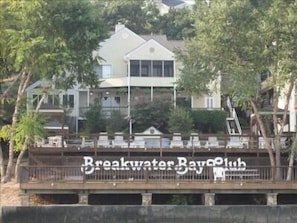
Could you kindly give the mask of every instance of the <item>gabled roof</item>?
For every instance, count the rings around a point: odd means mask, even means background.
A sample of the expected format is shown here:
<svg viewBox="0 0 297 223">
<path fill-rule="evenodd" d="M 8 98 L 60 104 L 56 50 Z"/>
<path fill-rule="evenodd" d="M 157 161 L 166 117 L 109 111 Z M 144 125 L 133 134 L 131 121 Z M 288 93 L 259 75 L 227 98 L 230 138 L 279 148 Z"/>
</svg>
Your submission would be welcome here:
<svg viewBox="0 0 297 223">
<path fill-rule="evenodd" d="M 142 131 L 143 134 L 154 135 L 159 135 L 164 134 L 162 132 L 157 129 L 153 126 L 150 126 L 150 127 L 143 132 Z"/>
<path fill-rule="evenodd" d="M 147 41 L 151 39 L 155 40 L 163 46 L 167 48 L 168 50 L 173 51 L 178 48 L 184 48 L 184 41 L 180 40 L 168 40 L 166 36 L 167 35 L 157 35 L 151 34 L 153 35 L 140 35 L 141 37 Z"/>
<path fill-rule="evenodd" d="M 166 52 L 167 55 L 173 57 L 174 57 L 174 53 L 170 50 L 165 47 L 153 39 L 150 39 L 136 48 L 131 51 L 127 53 L 125 57 L 128 58 L 133 59 L 139 58 L 138 56 L 135 58 L 132 56 L 141 53 L 148 55 L 149 53 L 148 51 L 150 51 L 150 53 L 156 53 L 154 52 L 159 51 L 155 56 L 157 60 L 157 57 L 163 57 L 160 53 L 160 51 Z M 149 46 L 149 50 L 148 48 Z"/>
</svg>

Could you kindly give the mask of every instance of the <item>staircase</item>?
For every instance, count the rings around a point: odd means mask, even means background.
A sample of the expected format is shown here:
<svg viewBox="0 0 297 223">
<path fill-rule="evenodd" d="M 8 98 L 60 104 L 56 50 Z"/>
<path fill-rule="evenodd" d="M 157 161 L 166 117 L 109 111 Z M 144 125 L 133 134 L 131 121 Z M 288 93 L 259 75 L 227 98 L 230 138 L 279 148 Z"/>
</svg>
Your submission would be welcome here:
<svg viewBox="0 0 297 223">
<path fill-rule="evenodd" d="M 227 130 L 229 135 L 242 135 L 242 131 L 235 108 L 233 108 L 230 98 L 228 96 L 227 101 L 227 106 L 229 115 L 230 116 L 226 118 L 226 122 Z"/>
</svg>

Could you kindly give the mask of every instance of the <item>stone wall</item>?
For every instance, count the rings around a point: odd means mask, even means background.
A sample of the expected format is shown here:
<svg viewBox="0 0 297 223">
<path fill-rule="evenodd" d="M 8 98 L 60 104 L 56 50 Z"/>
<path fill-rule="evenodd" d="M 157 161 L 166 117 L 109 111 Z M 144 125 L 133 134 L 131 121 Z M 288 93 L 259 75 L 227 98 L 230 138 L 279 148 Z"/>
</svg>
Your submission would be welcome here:
<svg viewBox="0 0 297 223">
<path fill-rule="evenodd" d="M 92 223 L 96 222 L 105 223 L 179 223 L 264 223 L 278 223 L 282 222 L 289 223 L 297 223 L 297 205 L 275 206 L 214 206 L 210 207 L 200 206 L 126 206 L 79 206 L 75 205 L 71 206 L 61 206 L 33 206 L 25 207 L 21 206 L 17 207 L 1 207 L 0 214 L 2 214 L 0 223 L 87 223 Z"/>
</svg>

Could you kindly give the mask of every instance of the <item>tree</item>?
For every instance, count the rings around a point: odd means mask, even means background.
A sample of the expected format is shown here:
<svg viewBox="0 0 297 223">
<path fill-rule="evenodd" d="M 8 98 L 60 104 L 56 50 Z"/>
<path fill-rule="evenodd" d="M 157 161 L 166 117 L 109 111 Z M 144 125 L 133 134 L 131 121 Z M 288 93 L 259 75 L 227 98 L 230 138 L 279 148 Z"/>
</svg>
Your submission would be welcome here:
<svg viewBox="0 0 297 223">
<path fill-rule="evenodd" d="M 222 0 L 214 0 L 207 4 L 203 1 L 197 1 L 197 10 L 195 14 L 195 37 L 187 43 L 186 51 L 180 52 L 179 57 L 184 63 L 180 85 L 192 92 L 200 93 L 207 90 L 204 86 L 219 76 L 224 80 L 228 80 L 228 86 L 224 93 L 230 95 L 239 102 L 247 102 L 253 111 L 266 145 L 272 167 L 274 177 L 280 177 L 281 151 L 280 139 L 286 122 L 288 110 L 288 104 L 297 75 L 295 59 L 297 51 L 296 40 L 297 30 L 296 26 L 297 22 L 297 4 L 293 1 L 271 0 L 236 0 L 232 1 Z M 269 74 L 269 78 L 265 81 L 265 86 L 273 91 L 274 98 L 272 108 L 274 143 L 275 154 L 268 139 L 268 135 L 263 122 L 263 116 L 259 113 L 262 87 L 261 77 L 264 73 Z M 283 96 L 284 100 L 283 113 L 282 117 L 277 116 L 279 96 Z"/>
<path fill-rule="evenodd" d="M 125 119 L 125 115 L 124 115 L 119 111 L 113 111 L 111 114 L 110 119 L 109 117 L 106 121 L 106 130 L 108 133 L 123 132 L 126 130 L 128 130 L 128 121 L 129 120 Z"/>
<path fill-rule="evenodd" d="M 169 12 L 159 17 L 158 21 L 159 21 L 156 25 L 155 32 L 164 34 L 166 35 L 168 39 L 174 40 L 178 40 L 187 39 L 194 36 L 194 31 L 195 31 L 193 26 L 194 24 L 193 14 L 192 10 L 187 8 L 177 9 L 171 8 Z"/>
<path fill-rule="evenodd" d="M 169 124 L 168 122 L 169 130 L 172 133 L 174 133 L 189 134 L 193 129 L 194 125 L 193 123 L 193 119 L 191 116 L 190 111 L 180 107 L 175 108 L 177 109 L 173 109 L 170 111 L 169 118 Z"/>
<path fill-rule="evenodd" d="M 168 132 L 168 118 L 171 106 L 169 100 L 168 102 L 160 100 L 155 100 L 151 102 L 143 102 L 136 105 L 132 112 L 133 127 L 133 131 L 136 132 L 141 132 L 150 127 L 151 126 L 153 126 L 158 129 L 162 132 Z"/>
<path fill-rule="evenodd" d="M 159 11 L 155 5 L 144 0 L 110 0 L 105 2 L 104 12 L 103 16 L 105 22 L 111 31 L 117 23 L 121 23 L 126 25 L 130 29 L 139 34 L 148 34 L 154 31 L 154 26 L 158 23 Z"/>
<path fill-rule="evenodd" d="M 15 144 L 15 151 L 19 152 L 19 155 L 16 162 L 15 171 L 15 178 L 18 183 L 19 175 L 19 169 L 23 156 L 29 145 L 33 145 L 36 139 L 44 136 L 44 132 L 43 121 L 36 113 L 29 113 L 21 116 L 19 121 L 17 124 L 14 136 L 9 140 L 14 140 Z"/>
<path fill-rule="evenodd" d="M 105 121 L 102 116 L 101 107 L 98 103 L 94 105 L 85 113 L 86 118 L 85 129 L 89 134 L 92 133 L 97 133 L 105 130 Z"/>
<path fill-rule="evenodd" d="M 55 83 L 56 87 L 62 87 L 66 89 L 79 82 L 83 86 L 98 86 L 98 79 L 95 74 L 94 67 L 96 61 L 91 52 L 98 47 L 98 43 L 106 37 L 106 31 L 101 21 L 100 8 L 96 7 L 97 1 L 83 1 L 77 0 L 65 1 L 33 0 L 31 1 L 0 1 L 0 48 L 1 78 L 14 76 L 18 86 L 18 90 L 15 100 L 15 109 L 12 117 L 11 132 L 11 139 L 15 133 L 19 115 L 19 109 L 22 103 L 22 99 L 25 90 L 31 79 L 46 79 Z M 9 145 L 9 159 L 5 177 L 3 181 L 9 180 L 11 176 L 13 165 L 13 160 L 14 140 L 10 140 Z"/>
</svg>

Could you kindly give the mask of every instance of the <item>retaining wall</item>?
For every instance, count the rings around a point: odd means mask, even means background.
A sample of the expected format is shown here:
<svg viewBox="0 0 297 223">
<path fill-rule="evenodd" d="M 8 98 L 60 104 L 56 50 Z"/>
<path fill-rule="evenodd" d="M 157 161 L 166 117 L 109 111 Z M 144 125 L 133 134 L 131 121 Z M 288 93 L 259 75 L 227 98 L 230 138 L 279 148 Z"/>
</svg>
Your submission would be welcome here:
<svg viewBox="0 0 297 223">
<path fill-rule="evenodd" d="M 94 223 L 98 222 L 103 223 L 284 223 L 297 223 L 297 205 L 275 206 L 213 206 L 209 207 L 203 206 L 165 206 L 161 205 L 147 206 L 79 206 L 75 205 L 69 206 L 60 205 L 58 206 L 37 206 L 1 207 L 0 214 L 2 213 L 0 223 Z"/>
</svg>

